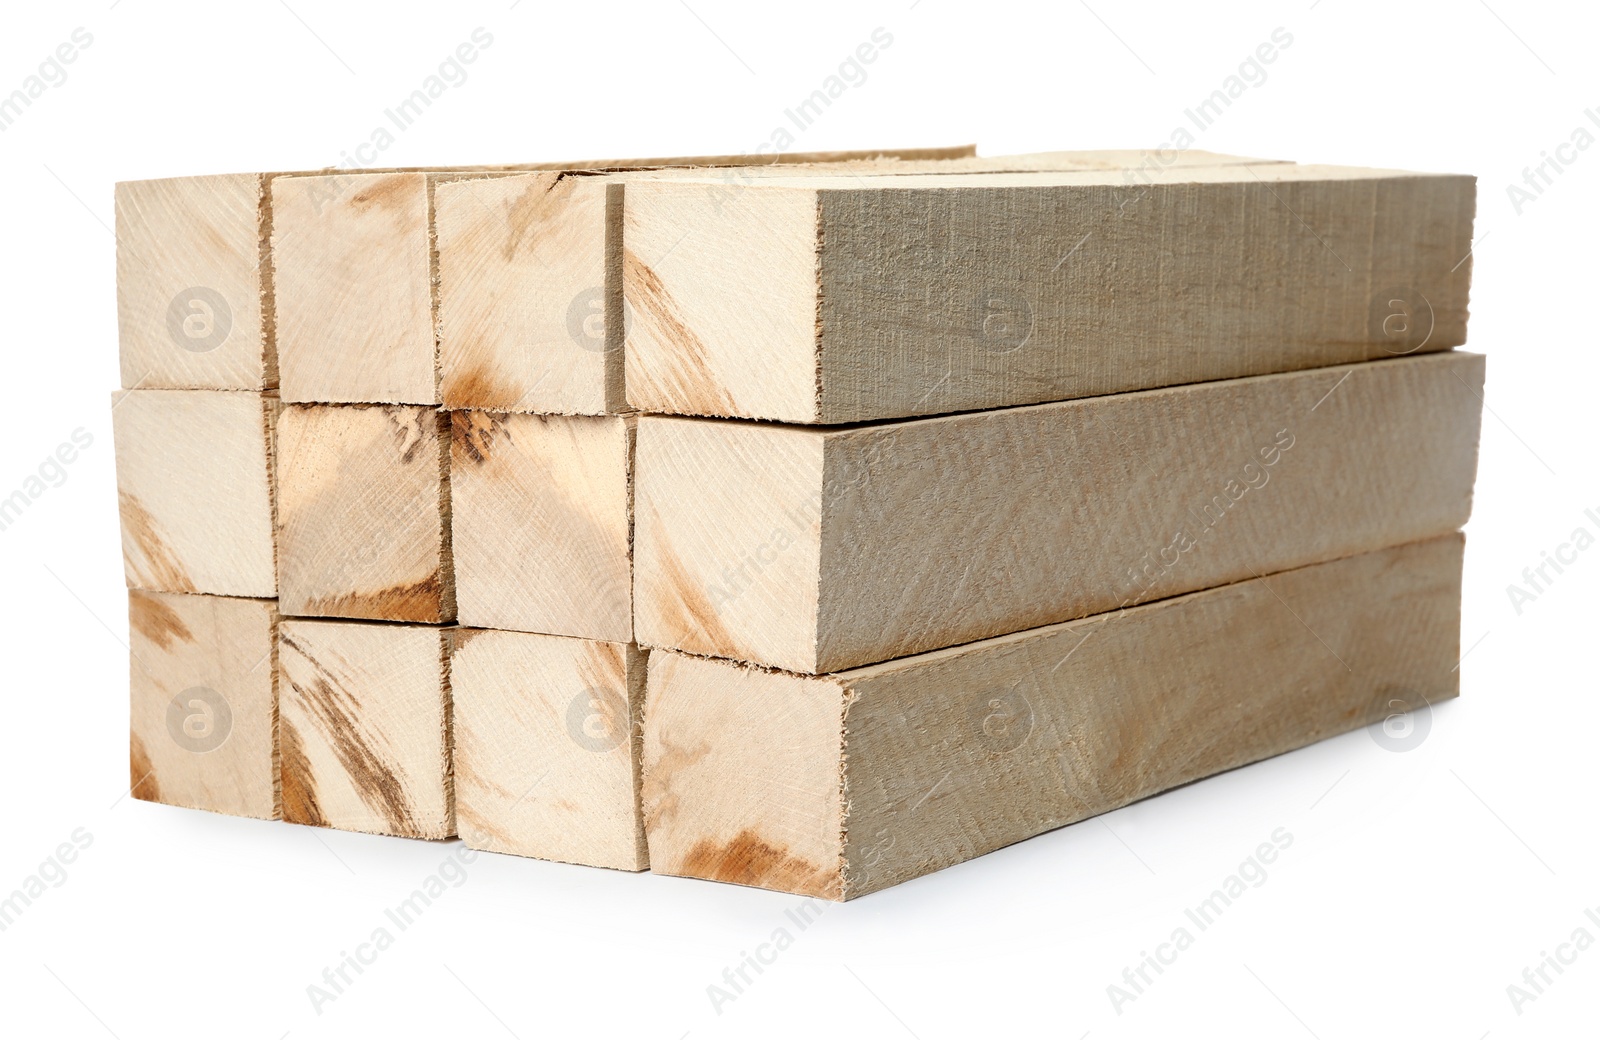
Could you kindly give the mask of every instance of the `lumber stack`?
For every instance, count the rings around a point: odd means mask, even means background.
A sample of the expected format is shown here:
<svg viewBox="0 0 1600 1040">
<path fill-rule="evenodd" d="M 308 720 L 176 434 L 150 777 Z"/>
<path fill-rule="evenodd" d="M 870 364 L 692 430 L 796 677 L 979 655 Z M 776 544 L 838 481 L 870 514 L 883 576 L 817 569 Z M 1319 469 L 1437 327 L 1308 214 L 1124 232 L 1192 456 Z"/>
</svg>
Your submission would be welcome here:
<svg viewBox="0 0 1600 1040">
<path fill-rule="evenodd" d="M 1474 187 L 1472 178 L 1283 163 L 1204 153 L 1066 153 L 988 158 L 956 150 L 795 156 L 758 164 L 736 157 L 205 177 L 119 185 L 117 203 L 123 390 L 113 399 L 132 652 L 132 786 L 136 798 L 310 825 L 439 840 L 528 857 L 718 880 L 837 899 L 869 893 L 1188 782 L 1455 696 L 1462 540 L 1475 474 L 1484 359 L 1451 349 L 1465 342 Z"/>
</svg>

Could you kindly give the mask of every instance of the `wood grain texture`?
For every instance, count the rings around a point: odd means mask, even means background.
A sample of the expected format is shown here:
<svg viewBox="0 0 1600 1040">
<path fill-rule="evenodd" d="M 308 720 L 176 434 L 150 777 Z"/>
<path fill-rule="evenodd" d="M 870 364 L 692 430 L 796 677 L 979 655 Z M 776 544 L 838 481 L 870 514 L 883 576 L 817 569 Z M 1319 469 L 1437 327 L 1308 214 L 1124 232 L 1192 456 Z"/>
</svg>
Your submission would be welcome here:
<svg viewBox="0 0 1600 1040">
<path fill-rule="evenodd" d="M 450 545 L 448 462 L 448 417 L 431 408 L 402 406 L 294 405 L 283 408 L 278 437 L 278 516 L 279 574 L 283 609 L 287 614 L 440 623 L 454 618 L 455 604 Z"/>
<path fill-rule="evenodd" d="M 800 176 L 753 181 L 731 205 L 718 198 L 711 180 L 662 179 L 629 185 L 626 213 L 627 399 L 639 411 L 837 423 L 1012 406 L 1446 349 L 1465 342 L 1474 179 L 1339 167 L 1216 163 L 1145 170 L 890 176 L 863 181 Z"/>
<path fill-rule="evenodd" d="M 463 625 L 570 636 L 624 643 L 632 640 L 632 461 L 635 418 L 628 416 L 553 416 L 452 411 L 451 478 L 452 549 L 459 620 Z"/>
<path fill-rule="evenodd" d="M 461 835 L 470 848 L 631 871 L 649 868 L 639 804 L 639 740 L 645 676 L 645 656 L 633 645 L 523 633 L 463 629 L 458 632 L 452 666 L 457 812 Z"/>
<path fill-rule="evenodd" d="M 264 390 L 277 386 L 276 358 L 268 321 L 264 321 L 262 259 L 267 212 L 264 194 L 265 174 L 230 174 L 117 183 L 116 189 L 117 291 L 121 386 L 126 387 Z"/>
<path fill-rule="evenodd" d="M 815 673 L 833 671 L 1042 625 L 1456 530 L 1469 516 L 1477 453 L 1484 361 L 1479 355 L 1451 352 L 988 412 L 835 429 L 665 417 L 640 419 L 636 463 L 635 626 L 638 643 Z"/>
<path fill-rule="evenodd" d="M 608 395 L 607 370 L 621 367 L 620 356 L 608 351 L 604 323 L 606 197 L 605 178 L 545 171 L 503 178 L 462 180 L 440 185 L 435 192 L 440 286 L 439 328 L 442 399 L 448 407 L 571 414 L 602 414 L 623 409 L 619 391 Z"/>
<path fill-rule="evenodd" d="M 345 174 L 276 178 L 271 185 L 273 216 L 272 249 L 281 394 L 289 402 L 366 402 L 430 404 L 438 403 L 430 297 L 428 179 L 425 173 Z"/>
<path fill-rule="evenodd" d="M 407 837 L 442 839 L 455 835 L 451 758 L 449 665 L 450 630 L 435 627 L 295 619 L 282 621 L 279 631 L 281 777 L 284 819 L 288 822 Z"/>
<path fill-rule="evenodd" d="M 279 404 L 273 395 L 234 391 L 136 389 L 113 395 L 112 414 L 125 571 L 128 587 L 151 590 L 269 598 L 275 596 L 273 517 L 273 428 Z"/>
<path fill-rule="evenodd" d="M 426 169 L 342 170 L 278 177 L 269 186 L 272 223 L 270 265 L 283 400 L 299 403 L 441 403 L 438 327 L 440 277 L 438 228 L 433 218 L 438 188 L 457 181 L 482 181 L 522 173 L 622 169 L 691 163 L 702 160 L 657 158 Z M 918 158 L 972 154 L 969 148 L 907 150 L 905 156 Z M 720 163 L 788 161 L 784 156 L 723 156 L 705 160 Z M 849 159 L 882 153 L 838 153 Z M 483 407 L 504 407 L 491 401 L 470 401 Z M 452 238 L 452 225 L 445 228 L 447 248 Z M 513 223 L 533 214 L 511 214 Z"/>
<path fill-rule="evenodd" d="M 1462 538 L 1452 534 L 1119 611 L 830 676 L 799 676 L 659 651 L 651 652 L 645 713 L 643 802 L 653 870 L 837 899 L 864 895 L 1183 784 L 1456 697 Z"/>
<path fill-rule="evenodd" d="M 134 798 L 258 819 L 280 818 L 276 730 L 277 712 L 275 646 L 277 619 L 276 604 L 270 600 L 129 590 L 129 645 L 131 653 L 130 784 Z"/>
<path fill-rule="evenodd" d="M 920 160 L 889 155 L 826 163 L 827 155 L 795 154 L 774 161 L 734 164 L 729 156 L 689 159 L 658 169 L 545 171 L 441 181 L 434 190 L 441 397 L 446 407 L 561 414 L 606 414 L 626 411 L 622 330 L 630 320 L 622 310 L 623 217 L 626 184 L 642 180 L 712 177 L 704 189 L 714 208 L 735 204 L 745 186 L 804 168 L 808 173 L 856 179 L 892 173 L 943 173 L 1049 169 L 1109 169 L 1158 162 L 1147 152 L 1062 152 L 988 158 L 958 157 Z M 1171 160 L 1194 165 L 1250 162 L 1242 158 L 1191 151 Z"/>
</svg>

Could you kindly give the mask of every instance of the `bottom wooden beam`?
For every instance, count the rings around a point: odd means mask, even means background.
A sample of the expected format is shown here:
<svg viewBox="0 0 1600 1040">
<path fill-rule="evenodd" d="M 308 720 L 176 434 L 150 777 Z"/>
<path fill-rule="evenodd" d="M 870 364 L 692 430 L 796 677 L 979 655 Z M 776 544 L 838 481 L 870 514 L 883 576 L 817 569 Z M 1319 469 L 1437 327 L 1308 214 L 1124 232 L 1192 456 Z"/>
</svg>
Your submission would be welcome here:
<svg viewBox="0 0 1600 1040">
<path fill-rule="evenodd" d="M 803 676 L 656 650 L 650 656 L 643 740 L 643 804 L 653 870 L 837 899 L 861 896 L 1203 777 L 1256 761 L 1456 695 L 1462 536 L 1456 534 L 1280 573 L 1111 613 L 824 676 Z"/>
<path fill-rule="evenodd" d="M 455 835 L 450 749 L 449 656 L 453 628 L 373 622 L 284 619 L 279 628 L 281 681 L 279 725 L 283 818 L 289 822 L 397 836 L 440 839 Z"/>
<path fill-rule="evenodd" d="M 261 819 L 279 818 L 275 724 L 276 713 L 274 643 L 277 614 L 275 600 L 129 590 L 131 668 L 130 793 L 138 799 Z"/>
<path fill-rule="evenodd" d="M 645 679 L 645 657 L 634 645 L 516 632 L 460 629 L 451 666 L 454 715 L 456 796 L 460 835 L 471 848 L 638 872 L 649 867 L 639 810 L 638 719 Z"/>
</svg>

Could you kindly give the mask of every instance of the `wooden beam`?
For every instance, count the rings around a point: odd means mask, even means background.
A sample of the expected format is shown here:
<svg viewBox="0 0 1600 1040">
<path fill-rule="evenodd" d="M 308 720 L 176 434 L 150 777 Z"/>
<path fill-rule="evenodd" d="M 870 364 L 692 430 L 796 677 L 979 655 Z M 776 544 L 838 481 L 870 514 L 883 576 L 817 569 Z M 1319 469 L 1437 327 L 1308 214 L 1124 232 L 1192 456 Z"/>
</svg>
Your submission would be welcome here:
<svg viewBox="0 0 1600 1040">
<path fill-rule="evenodd" d="M 1082 616 L 1455 530 L 1468 518 L 1477 454 L 1484 358 L 1453 352 L 996 411 L 837 429 L 649 416 L 639 420 L 636 468 L 635 629 L 640 644 L 737 659 L 809 673 L 834 671 Z"/>
<path fill-rule="evenodd" d="M 458 618 L 463 625 L 573 636 L 624 644 L 632 640 L 632 462 L 635 419 L 630 416 L 553 416 L 457 411 L 452 416 L 451 527 Z"/>
<path fill-rule="evenodd" d="M 449 537 L 448 416 L 424 406 L 293 405 L 283 408 L 278 437 L 278 561 L 283 611 L 287 614 L 423 622 L 451 621 L 455 608 Z"/>
<path fill-rule="evenodd" d="M 779 178 L 752 183 L 727 205 L 708 179 L 640 182 L 628 188 L 623 280 L 630 321 L 626 345 L 628 402 L 639 411 L 838 423 L 1011 406 L 1439 350 L 1465 342 L 1474 178 L 1322 166 L 1164 166 L 1154 170 L 883 177 L 864 183 L 837 178 Z"/>
<path fill-rule="evenodd" d="M 877 156 L 832 163 L 826 153 L 783 156 L 781 162 L 749 163 L 754 157 L 705 157 L 665 168 L 600 172 L 592 170 L 542 171 L 491 177 L 465 177 L 437 184 L 434 195 L 437 256 L 439 358 L 442 402 L 448 407 L 562 414 L 609 414 L 627 410 L 624 381 L 622 280 L 624 191 L 631 182 L 691 178 L 716 212 L 735 203 L 746 187 L 774 177 L 791 177 L 800 163 L 808 174 L 852 179 L 906 172 L 941 174 L 1027 170 L 1118 169 L 1162 165 L 1152 153 L 1123 151 L 925 159 Z M 1186 166 L 1270 162 L 1191 150 L 1166 159 Z"/>
<path fill-rule="evenodd" d="M 1453 534 L 1107 614 L 830 676 L 799 676 L 657 651 L 650 655 L 644 738 L 644 806 L 652 870 L 836 899 L 858 897 L 1187 783 L 1456 696 L 1462 537 Z"/>
<path fill-rule="evenodd" d="M 281 622 L 279 636 L 281 777 L 284 819 L 289 822 L 371 833 L 437 839 L 455 835 L 452 787 L 448 665 L 450 630 L 435 627 L 294 619 Z"/>
<path fill-rule="evenodd" d="M 421 172 L 358 174 L 344 173 L 277 179 L 272 186 L 273 229 L 272 250 L 281 387 L 285 402 L 438 403 L 430 300 L 428 174 Z"/>
<path fill-rule="evenodd" d="M 131 654 L 130 784 L 133 798 L 259 819 L 279 819 L 275 643 L 278 618 L 273 600 L 129 591 L 129 643 Z"/>
<path fill-rule="evenodd" d="M 440 404 L 437 322 L 437 231 L 432 221 L 437 187 L 455 180 L 493 178 L 521 172 L 631 168 L 699 162 L 691 159 L 632 159 L 430 169 L 342 170 L 275 178 L 269 187 L 272 221 L 270 255 L 275 325 L 285 402 Z M 972 153 L 970 148 L 911 150 L 904 154 L 920 157 Z M 714 162 L 771 162 L 771 156 L 711 157 Z M 880 153 L 836 153 L 850 159 Z"/>
<path fill-rule="evenodd" d="M 459 831 L 470 848 L 631 871 L 647 870 L 648 862 L 638 800 L 638 741 L 646 659 L 633 645 L 522 633 L 461 629 L 451 667 L 454 711 L 455 777 Z"/>
<path fill-rule="evenodd" d="M 277 386 L 275 350 L 263 306 L 263 261 L 268 211 L 265 198 L 266 175 L 250 173 L 125 182 L 116 184 L 117 298 L 122 387 L 266 390 Z"/>
<path fill-rule="evenodd" d="M 141 389 L 120 392 L 113 397 L 112 414 L 126 582 L 133 589 L 254 597 L 275 597 L 272 466 L 273 426 L 278 409 L 276 396 L 251 392 Z"/>
</svg>

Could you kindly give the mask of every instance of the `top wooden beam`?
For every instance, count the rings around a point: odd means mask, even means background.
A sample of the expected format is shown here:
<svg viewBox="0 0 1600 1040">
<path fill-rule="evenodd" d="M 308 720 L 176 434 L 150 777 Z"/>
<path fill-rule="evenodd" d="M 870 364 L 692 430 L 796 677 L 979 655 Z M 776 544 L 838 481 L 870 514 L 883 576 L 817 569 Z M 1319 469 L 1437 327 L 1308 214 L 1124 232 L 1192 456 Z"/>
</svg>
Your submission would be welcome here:
<svg viewBox="0 0 1600 1040">
<path fill-rule="evenodd" d="M 437 350 L 437 260 L 433 213 L 436 187 L 455 180 L 480 180 L 528 172 L 599 171 L 659 166 L 818 161 L 900 155 L 918 158 L 971 155 L 971 147 L 894 152 L 824 153 L 777 157 L 763 155 L 587 161 L 441 169 L 341 170 L 273 179 L 270 184 L 271 302 L 283 400 L 296 403 L 441 404 Z"/>
<path fill-rule="evenodd" d="M 1029 404 L 1445 349 L 1465 342 L 1475 181 L 1470 177 L 1306 165 L 1155 165 L 1131 170 L 873 178 L 868 184 L 839 178 L 777 177 L 751 182 L 730 203 L 711 176 L 630 184 L 625 215 L 624 294 L 631 321 L 626 344 L 628 402 L 639 411 L 822 423 L 841 423 Z"/>
<path fill-rule="evenodd" d="M 1174 157 L 1134 151 L 1052 152 L 991 158 L 901 155 L 842 161 L 837 153 L 788 156 L 782 164 L 733 165 L 729 156 L 698 160 L 702 165 L 613 171 L 538 171 L 500 176 L 466 177 L 438 184 L 433 192 L 441 401 L 449 408 L 554 414 L 602 415 L 627 411 L 623 335 L 630 321 L 623 304 L 623 217 L 626 186 L 644 180 L 696 179 L 714 210 L 735 204 L 746 187 L 774 177 L 794 176 L 796 163 L 809 162 L 806 173 L 857 182 L 888 174 L 1137 169 L 1175 162 L 1191 166 L 1266 162 L 1191 150 Z"/>
<path fill-rule="evenodd" d="M 276 360 L 269 324 L 270 311 L 263 311 L 262 253 L 267 220 L 264 185 L 268 175 L 249 173 L 126 182 L 116 184 L 117 289 L 121 387 L 263 390 L 277 386 Z"/>
</svg>

